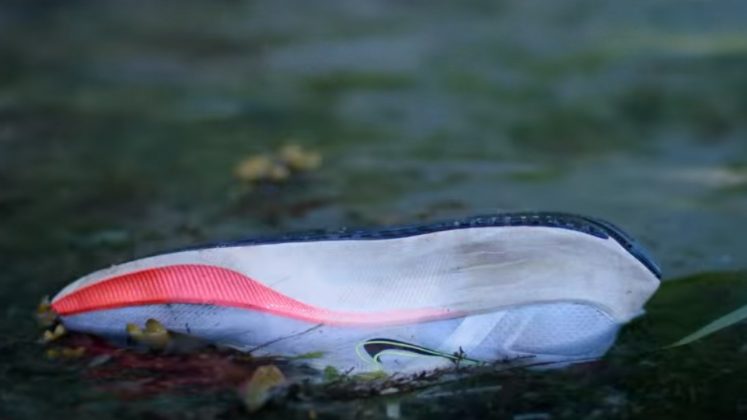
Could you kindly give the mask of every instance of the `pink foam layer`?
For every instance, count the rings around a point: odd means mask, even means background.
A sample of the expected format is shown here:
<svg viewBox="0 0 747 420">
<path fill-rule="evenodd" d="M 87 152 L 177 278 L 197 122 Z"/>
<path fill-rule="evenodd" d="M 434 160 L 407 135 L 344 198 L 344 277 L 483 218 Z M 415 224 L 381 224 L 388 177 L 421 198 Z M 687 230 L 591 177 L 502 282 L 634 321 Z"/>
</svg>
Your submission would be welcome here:
<svg viewBox="0 0 747 420">
<path fill-rule="evenodd" d="M 113 277 L 79 289 L 62 297 L 52 303 L 54 310 L 62 316 L 107 309 L 141 305 L 179 303 L 216 305 L 248 309 L 306 321 L 313 323 L 337 325 L 386 325 L 418 322 L 455 317 L 461 314 L 443 309 L 424 308 L 381 312 L 360 312 L 338 311 L 310 305 L 280 293 L 249 277 L 236 271 L 216 266 L 195 264 L 181 264 L 142 270 Z"/>
</svg>

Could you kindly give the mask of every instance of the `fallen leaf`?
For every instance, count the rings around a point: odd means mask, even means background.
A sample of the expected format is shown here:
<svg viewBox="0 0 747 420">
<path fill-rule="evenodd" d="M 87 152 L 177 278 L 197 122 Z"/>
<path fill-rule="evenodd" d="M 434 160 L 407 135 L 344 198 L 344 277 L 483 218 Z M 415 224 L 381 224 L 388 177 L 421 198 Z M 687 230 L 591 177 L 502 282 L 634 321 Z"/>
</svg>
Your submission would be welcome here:
<svg viewBox="0 0 747 420">
<path fill-rule="evenodd" d="M 247 409 L 251 412 L 255 412 L 264 406 L 271 397 L 271 391 L 277 387 L 285 383 L 286 379 L 282 372 L 274 365 L 266 365 L 258 367 L 243 387 L 241 394 L 244 403 Z"/>
</svg>

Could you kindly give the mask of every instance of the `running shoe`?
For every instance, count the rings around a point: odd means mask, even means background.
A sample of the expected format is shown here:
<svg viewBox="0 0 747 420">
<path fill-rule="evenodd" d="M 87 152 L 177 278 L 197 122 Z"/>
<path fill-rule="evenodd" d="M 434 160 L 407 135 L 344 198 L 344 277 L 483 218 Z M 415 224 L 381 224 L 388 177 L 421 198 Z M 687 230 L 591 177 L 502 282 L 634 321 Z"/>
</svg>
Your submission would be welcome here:
<svg viewBox="0 0 747 420">
<path fill-rule="evenodd" d="M 599 219 L 559 213 L 517 213 L 479 216 L 428 224 L 367 230 L 339 230 L 257 238 L 193 248 L 147 257 L 100 270 L 71 283 L 55 296 L 51 304 L 66 328 L 119 340 L 127 337 L 127 324 L 143 325 L 153 318 L 169 330 L 261 355 L 296 357 L 312 353 L 320 357 L 303 361 L 321 369 L 330 366 L 342 371 L 414 372 L 465 364 L 524 361 L 530 364 L 572 363 L 601 357 L 612 345 L 621 326 L 643 313 L 643 306 L 660 285 L 661 272 L 646 250 L 618 227 Z"/>
</svg>

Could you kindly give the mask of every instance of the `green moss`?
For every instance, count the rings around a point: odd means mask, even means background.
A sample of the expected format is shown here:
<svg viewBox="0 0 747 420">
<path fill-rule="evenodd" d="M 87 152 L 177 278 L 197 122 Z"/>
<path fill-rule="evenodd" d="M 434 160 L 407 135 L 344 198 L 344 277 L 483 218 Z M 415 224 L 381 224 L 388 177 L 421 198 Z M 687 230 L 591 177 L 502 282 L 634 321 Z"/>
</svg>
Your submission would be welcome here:
<svg viewBox="0 0 747 420">
<path fill-rule="evenodd" d="M 674 281 L 665 282 L 647 305 L 647 316 L 638 319 L 625 333 L 632 334 L 643 331 L 649 337 L 631 337 L 633 340 L 623 339 L 623 343 L 631 341 L 650 348 L 661 348 L 693 332 L 708 323 L 742 306 L 747 303 L 747 272 L 740 272 L 706 273 Z"/>
</svg>

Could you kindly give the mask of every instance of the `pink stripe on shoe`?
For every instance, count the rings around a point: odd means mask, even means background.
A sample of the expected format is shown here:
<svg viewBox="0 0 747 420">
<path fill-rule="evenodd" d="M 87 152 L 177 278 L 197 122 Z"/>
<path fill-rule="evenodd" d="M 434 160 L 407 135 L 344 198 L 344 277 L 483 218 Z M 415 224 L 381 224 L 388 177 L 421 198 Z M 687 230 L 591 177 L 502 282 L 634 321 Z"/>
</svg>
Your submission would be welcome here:
<svg viewBox="0 0 747 420">
<path fill-rule="evenodd" d="M 181 264 L 147 269 L 113 277 L 79 289 L 60 298 L 52 303 L 53 309 L 63 317 L 85 312 L 132 306 L 177 303 L 215 305 L 242 308 L 321 324 L 344 325 L 373 325 L 409 323 L 454 317 L 461 315 L 444 309 L 420 309 L 370 313 L 337 311 L 312 306 L 282 294 L 236 271 L 216 266 L 192 264 Z"/>
</svg>

